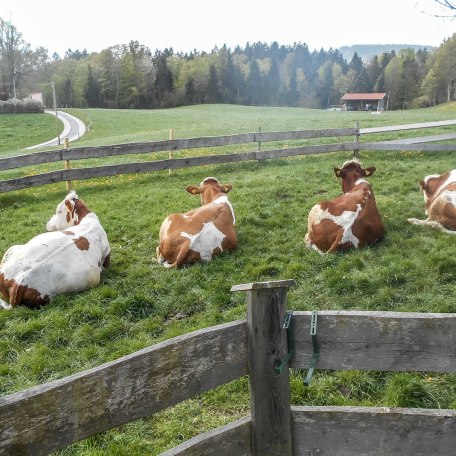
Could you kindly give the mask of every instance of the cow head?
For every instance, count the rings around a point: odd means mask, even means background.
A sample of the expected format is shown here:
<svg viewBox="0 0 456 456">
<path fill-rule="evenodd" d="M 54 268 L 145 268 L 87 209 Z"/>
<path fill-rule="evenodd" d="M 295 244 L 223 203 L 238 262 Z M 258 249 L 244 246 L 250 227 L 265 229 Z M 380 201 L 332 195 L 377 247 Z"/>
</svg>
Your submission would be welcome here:
<svg viewBox="0 0 456 456">
<path fill-rule="evenodd" d="M 232 184 L 220 184 L 216 178 L 212 177 L 207 177 L 201 182 L 199 186 L 188 186 L 186 189 L 187 192 L 193 195 L 199 194 L 203 205 L 210 203 L 216 199 L 222 193 L 228 193 L 232 188 Z"/>
<path fill-rule="evenodd" d="M 78 197 L 75 191 L 71 191 L 66 197 L 57 207 L 55 213 L 51 218 L 46 225 L 46 229 L 49 231 L 60 231 L 72 226 L 79 224 L 81 220 L 89 211 L 83 202 Z"/>
<path fill-rule="evenodd" d="M 376 168 L 374 167 L 370 167 L 363 169 L 360 162 L 355 159 L 343 163 L 342 168 L 334 168 L 335 176 L 342 179 L 342 191 L 345 193 L 349 192 L 353 187 L 356 182 L 361 178 L 371 176 L 375 172 Z"/>
</svg>

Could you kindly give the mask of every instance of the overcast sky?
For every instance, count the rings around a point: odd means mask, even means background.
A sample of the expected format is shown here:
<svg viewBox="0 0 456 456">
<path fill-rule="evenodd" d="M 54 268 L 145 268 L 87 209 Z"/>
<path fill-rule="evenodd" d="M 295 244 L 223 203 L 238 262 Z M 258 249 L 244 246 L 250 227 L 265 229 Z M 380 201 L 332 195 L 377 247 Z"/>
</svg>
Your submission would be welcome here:
<svg viewBox="0 0 456 456">
<path fill-rule="evenodd" d="M 226 1 L 208 0 L 129 0 L 125 1 L 77 0 L 71 2 L 59 0 L 0 0 L 0 17 L 14 25 L 33 49 L 41 46 L 47 49 L 50 56 L 56 51 L 62 58 L 68 49 L 92 52 L 98 52 L 108 47 L 136 40 L 153 51 L 172 47 L 176 51 L 210 51 L 216 46 L 220 47 L 225 44 L 232 49 L 237 45 L 243 46 L 247 43 L 276 41 L 282 45 L 291 45 L 295 42 L 307 43 L 310 50 L 358 44 L 410 44 L 437 46 L 456 32 L 456 20 L 434 17 L 440 13 L 434 0 L 233 0 Z"/>
</svg>

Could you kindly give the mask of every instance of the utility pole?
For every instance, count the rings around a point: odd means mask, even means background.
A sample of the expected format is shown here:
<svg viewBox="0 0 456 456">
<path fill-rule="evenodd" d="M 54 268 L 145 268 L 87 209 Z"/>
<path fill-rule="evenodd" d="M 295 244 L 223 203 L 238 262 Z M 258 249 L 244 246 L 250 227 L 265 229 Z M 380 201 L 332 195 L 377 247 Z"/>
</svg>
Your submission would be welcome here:
<svg viewBox="0 0 456 456">
<path fill-rule="evenodd" d="M 56 119 L 57 131 L 58 144 L 60 145 L 60 136 L 58 120 L 57 105 L 56 100 L 55 85 L 53 80 L 51 83 L 53 95 L 53 101 Z"/>
</svg>

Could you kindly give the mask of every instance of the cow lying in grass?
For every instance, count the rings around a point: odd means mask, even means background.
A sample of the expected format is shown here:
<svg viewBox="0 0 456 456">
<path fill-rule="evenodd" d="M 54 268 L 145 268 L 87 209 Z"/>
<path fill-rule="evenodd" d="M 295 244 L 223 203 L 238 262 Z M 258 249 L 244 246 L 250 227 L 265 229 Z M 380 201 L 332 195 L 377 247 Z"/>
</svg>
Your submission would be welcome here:
<svg viewBox="0 0 456 456">
<path fill-rule="evenodd" d="M 420 188 L 423 192 L 425 204 L 425 213 L 428 217 L 424 220 L 413 218 L 407 219 L 410 223 L 418 225 L 424 225 L 441 231 L 450 234 L 456 234 L 456 170 L 452 170 L 440 175 L 429 175 L 419 182 Z"/>
<path fill-rule="evenodd" d="M 384 237 L 384 227 L 376 203 L 372 187 L 365 178 L 375 173 L 376 167 L 371 167 L 363 169 L 357 160 L 351 160 L 344 163 L 342 168 L 334 168 L 336 176 L 341 179 L 343 195 L 329 201 L 324 201 L 317 204 L 311 209 L 308 218 L 308 231 L 305 237 L 307 245 L 320 253 L 327 253 L 346 250 L 350 248 L 360 248 L 374 244 Z"/>
<path fill-rule="evenodd" d="M 218 180 L 212 177 L 208 177 L 201 182 L 199 186 L 187 186 L 186 191 L 193 195 L 200 195 L 202 206 L 184 214 L 176 213 L 169 215 L 162 223 L 159 234 L 159 245 L 156 250 L 159 263 L 168 268 L 178 268 L 184 265 L 200 261 L 207 262 L 211 260 L 213 256 L 217 255 L 224 251 L 231 251 L 237 248 L 237 237 L 235 229 L 235 217 L 233 208 L 226 194 L 232 189 L 232 184 L 220 184 Z"/>
<path fill-rule="evenodd" d="M 96 286 L 99 282 L 101 270 L 109 265 L 110 248 L 106 234 L 97 216 L 91 212 L 75 192 L 71 192 L 57 207 L 56 212 L 45 226 L 48 232 L 38 235 L 23 245 L 14 245 L 7 250 L 0 264 L 0 293 L 3 299 L 0 299 L 0 306 L 8 310 L 20 304 L 31 307 L 38 307 L 48 302 L 54 296 L 60 293 L 81 291 L 87 288 Z"/>
</svg>

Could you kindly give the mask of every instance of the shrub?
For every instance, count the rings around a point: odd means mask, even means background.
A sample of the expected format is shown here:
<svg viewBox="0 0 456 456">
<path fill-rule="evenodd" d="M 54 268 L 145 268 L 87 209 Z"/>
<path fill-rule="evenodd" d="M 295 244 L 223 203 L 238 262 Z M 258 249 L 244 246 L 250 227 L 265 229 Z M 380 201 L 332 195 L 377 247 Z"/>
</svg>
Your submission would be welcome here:
<svg viewBox="0 0 456 456">
<path fill-rule="evenodd" d="M 42 103 L 36 100 L 28 99 L 24 101 L 19 99 L 10 99 L 2 102 L 0 99 L 0 113 L 7 114 L 33 113 L 44 113 L 44 108 Z"/>
<path fill-rule="evenodd" d="M 410 108 L 413 109 L 421 108 L 425 108 L 430 106 L 430 103 L 428 97 L 424 96 L 422 96 L 415 98 L 410 104 Z"/>
</svg>

